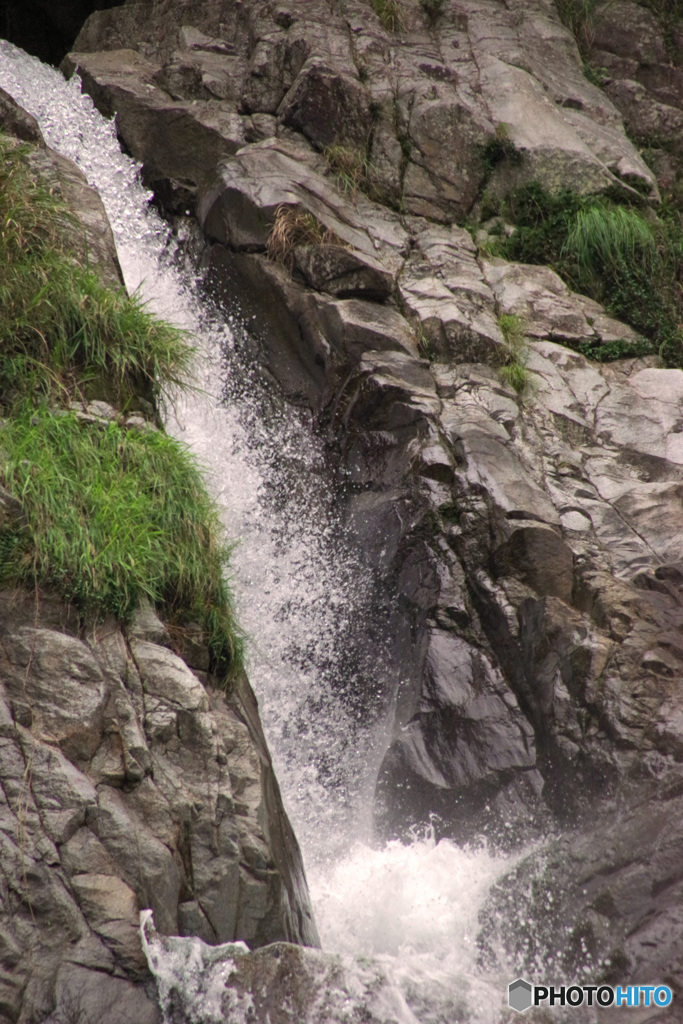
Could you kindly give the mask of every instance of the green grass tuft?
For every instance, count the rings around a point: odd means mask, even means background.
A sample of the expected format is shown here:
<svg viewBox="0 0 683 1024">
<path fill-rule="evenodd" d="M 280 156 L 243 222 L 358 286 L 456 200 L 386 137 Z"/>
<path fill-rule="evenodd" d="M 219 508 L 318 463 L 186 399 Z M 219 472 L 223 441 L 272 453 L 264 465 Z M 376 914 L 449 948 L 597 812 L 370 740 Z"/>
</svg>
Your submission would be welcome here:
<svg viewBox="0 0 683 1024">
<path fill-rule="evenodd" d="M 224 576 L 230 551 L 218 540 L 222 534 L 218 511 L 208 495 L 199 470 L 187 448 L 161 431 L 128 429 L 115 424 L 91 425 L 66 412 L 60 414 L 27 405 L 0 427 L 0 474 L 3 486 L 22 504 L 24 523 L 0 523 L 0 584 L 49 588 L 82 610 L 111 613 L 124 623 L 145 597 L 172 622 L 201 621 L 215 662 L 224 673 L 234 673 L 241 665 L 241 644 L 234 627 L 230 596 Z"/>
<path fill-rule="evenodd" d="M 631 208 L 594 205 L 578 211 L 573 220 L 560 254 L 575 261 L 583 278 L 595 277 L 603 272 L 605 267 L 611 266 L 616 272 L 622 264 L 644 261 L 651 265 L 656 253 L 656 245 L 653 227 L 638 211 Z"/>
<path fill-rule="evenodd" d="M 683 292 L 681 285 L 683 258 L 683 218 L 678 210 L 665 211 L 659 220 L 637 208 L 620 206 L 603 197 L 581 196 L 567 191 L 550 196 L 537 183 L 516 191 L 509 200 L 507 216 L 515 222 L 517 231 L 501 243 L 498 253 L 506 259 L 550 266 L 558 272 L 571 288 L 602 302 L 611 314 L 629 324 L 647 340 L 629 349 L 621 344 L 611 350 L 613 358 L 659 351 L 665 365 L 683 368 Z M 600 358 L 607 358 L 607 351 L 600 351 Z"/>
<path fill-rule="evenodd" d="M 167 392 L 187 381 L 193 353 L 181 331 L 150 316 L 139 298 L 106 287 L 74 250 L 72 238 L 79 232 L 64 204 L 34 177 L 24 155 L 25 149 L 0 134 L 0 400 L 5 408 L 26 398 L 65 400 L 73 396 L 106 397 L 122 406 L 139 396 L 154 404 Z M 96 393 L 105 387 L 108 394 Z"/>
<path fill-rule="evenodd" d="M 524 321 L 520 316 L 513 314 L 502 314 L 499 318 L 499 325 L 505 341 L 507 350 L 505 363 L 499 368 L 500 378 L 511 385 L 518 394 L 522 394 L 528 386 L 530 372 L 527 368 L 528 351 L 526 339 Z"/>
<path fill-rule="evenodd" d="M 340 191 L 352 198 L 360 191 L 364 192 L 371 200 L 377 198 L 373 177 L 375 170 L 364 151 L 344 144 L 335 144 L 325 148 L 323 152 L 329 173 L 333 176 Z"/>
<path fill-rule="evenodd" d="M 186 447 L 161 431 L 128 429 L 114 422 L 98 424 L 84 421 L 65 408 L 73 399 L 105 398 L 120 409 L 140 407 L 154 415 L 167 392 L 186 386 L 193 353 L 183 333 L 148 314 L 139 299 L 106 287 L 90 269 L 80 239 L 81 229 L 63 202 L 46 188 L 32 171 L 27 148 L 0 134 L 0 408 L 0 484 L 11 495 L 0 509 L 0 585 L 48 588 L 85 613 L 112 614 L 125 623 L 143 599 L 149 600 L 173 626 L 200 622 L 212 657 L 212 670 L 226 683 L 242 669 L 242 640 L 234 622 L 231 597 L 226 578 L 229 550 L 224 542 L 218 511 L 207 493 L 201 474 Z"/>
</svg>

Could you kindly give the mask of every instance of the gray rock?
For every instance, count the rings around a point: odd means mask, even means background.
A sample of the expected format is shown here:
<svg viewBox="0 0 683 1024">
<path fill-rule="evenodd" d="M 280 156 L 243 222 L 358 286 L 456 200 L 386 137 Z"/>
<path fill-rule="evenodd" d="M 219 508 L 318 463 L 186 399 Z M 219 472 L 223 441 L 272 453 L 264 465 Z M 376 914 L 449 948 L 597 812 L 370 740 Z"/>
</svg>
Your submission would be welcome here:
<svg viewBox="0 0 683 1024">
<path fill-rule="evenodd" d="M 66 203 L 80 227 L 81 231 L 74 231 L 72 223 L 68 225 L 71 245 L 83 265 L 94 267 L 105 283 L 117 289 L 123 285 L 123 276 L 119 263 L 112 231 L 101 199 L 96 190 L 89 185 L 83 173 L 74 162 L 43 145 L 30 151 L 28 155 L 30 166 L 47 187 L 54 191 Z"/>
<path fill-rule="evenodd" d="M 210 172 L 220 158 L 236 151 L 244 141 L 241 119 L 230 104 L 214 100 L 200 107 L 194 106 L 192 101 L 174 100 L 154 83 L 160 67 L 147 60 L 134 50 L 122 50 L 117 52 L 96 54 L 76 53 L 67 57 L 63 66 L 67 74 L 79 73 L 85 89 L 108 116 L 117 115 L 117 129 L 135 155 L 144 164 L 146 177 L 152 181 L 167 178 L 187 183 L 194 188 Z"/>
<path fill-rule="evenodd" d="M 189 138 L 208 155 L 219 143 L 216 135 L 236 141 L 237 129 L 203 123 L 212 105 L 222 102 L 252 115 L 277 118 L 276 132 L 287 131 L 309 139 L 318 149 L 339 144 L 369 158 L 373 187 L 408 212 L 448 222 L 466 215 L 484 188 L 500 193 L 530 180 L 539 180 L 552 189 L 568 187 L 590 192 L 616 187 L 632 194 L 632 181 L 656 194 L 653 175 L 623 131 L 619 113 L 605 94 L 585 79 L 575 42 L 550 5 L 536 5 L 523 11 L 506 11 L 481 3 L 429 25 L 411 12 L 410 31 L 399 39 L 385 32 L 375 17 L 355 3 L 343 17 L 318 0 L 275 18 L 253 2 L 218 13 L 201 4 L 193 14 L 203 43 L 187 45 L 184 7 L 173 2 L 163 12 L 147 0 L 92 14 L 76 42 L 77 57 L 69 58 L 86 72 L 85 86 L 102 109 L 119 111 L 119 129 L 132 152 L 146 163 L 156 161 L 154 174 L 197 183 L 201 154 L 186 143 Z M 506 139 L 516 155 L 489 166 L 501 138 Z M 176 98 L 172 109 L 163 98 L 159 83 Z"/>
<path fill-rule="evenodd" d="M 178 655 L 142 636 L 168 641 L 168 632 L 149 610 L 138 617 L 128 642 L 114 622 L 93 624 L 85 638 L 61 630 L 73 622 L 69 609 L 50 599 L 42 603 L 0 593 L 2 666 L 0 696 L 0 856 L 4 867 L 0 888 L 0 999 L 12 1016 L 64 1024 L 64 1014 L 100 1013 L 123 1024 L 158 1023 L 157 1003 L 147 992 L 149 977 L 139 935 L 139 910 L 150 907 L 164 933 L 200 934 L 209 942 L 243 939 L 254 945 L 285 939 L 317 943 L 298 846 L 286 818 L 246 678 L 229 700 L 219 691 L 209 692 Z M 159 716 L 168 715 L 168 727 L 159 729 Z"/>
<path fill-rule="evenodd" d="M 393 283 L 391 275 L 386 271 L 381 263 L 367 256 L 338 245 L 307 245 L 294 248 L 294 265 L 309 286 L 319 291 L 325 291 L 339 298 L 364 298 L 376 301 L 382 301 L 391 295 Z"/>
</svg>

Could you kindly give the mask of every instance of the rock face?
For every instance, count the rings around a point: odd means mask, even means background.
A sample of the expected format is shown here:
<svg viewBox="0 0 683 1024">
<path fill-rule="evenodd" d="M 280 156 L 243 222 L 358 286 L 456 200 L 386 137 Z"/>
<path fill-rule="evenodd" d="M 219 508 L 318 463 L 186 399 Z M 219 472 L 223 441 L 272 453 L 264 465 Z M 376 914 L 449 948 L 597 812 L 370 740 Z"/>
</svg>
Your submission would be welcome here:
<svg viewBox="0 0 683 1024">
<path fill-rule="evenodd" d="M 683 72 L 680 55 L 683 50 L 683 29 L 673 10 L 671 18 L 658 18 L 652 10 L 627 0 L 597 4 L 589 22 L 587 44 L 587 58 L 603 80 L 605 91 L 621 114 L 631 137 L 636 140 L 656 174 L 662 194 L 671 198 L 680 196 L 683 186 Z"/>
<path fill-rule="evenodd" d="M 0 597 L 0 842 L 2 846 L 2 974 L 0 978 L 0 1013 L 6 1021 L 85 1019 L 137 1024 L 161 1020 L 140 939 L 139 910 L 150 907 L 162 934 L 198 935 L 210 943 L 243 940 L 254 946 L 280 940 L 317 943 L 298 848 L 285 816 L 249 684 L 244 678 L 230 698 L 209 685 L 199 649 L 187 662 L 171 649 L 169 634 L 150 609 L 141 613 L 125 634 L 115 623 L 83 624 L 70 608 L 53 600 L 1 592 Z"/>
<path fill-rule="evenodd" d="M 209 243 L 205 259 L 214 286 L 252 318 L 262 361 L 292 400 L 310 405 L 337 451 L 349 484 L 345 512 L 366 551 L 396 591 L 394 656 L 405 681 L 398 695 L 394 733 L 377 784 L 377 829 L 390 837 L 436 813 L 439 833 L 466 839 L 483 829 L 528 839 L 555 821 L 566 827 L 586 822 L 551 855 L 550 873 L 569 863 L 554 917 L 534 906 L 537 916 L 562 932 L 569 951 L 584 942 L 597 963 L 614 951 L 612 977 L 664 978 L 681 992 L 677 847 L 661 831 L 668 813 L 678 817 L 683 735 L 681 627 L 683 623 L 683 374 L 648 359 L 595 365 L 565 346 L 635 338 L 596 303 L 570 292 L 550 269 L 481 258 L 468 233 L 455 225 L 488 189 L 495 193 L 533 179 L 555 188 L 657 192 L 653 174 L 624 132 L 620 109 L 633 129 L 642 110 L 629 104 L 636 87 L 674 110 L 680 69 L 666 69 L 661 32 L 649 11 L 632 3 L 604 4 L 593 51 L 613 77 L 604 92 L 583 78 L 578 50 L 551 4 L 449 3 L 433 22 L 418 3 L 402 3 L 404 29 L 389 34 L 366 3 L 202 4 L 187 8 L 170 0 L 161 4 L 134 2 L 90 17 L 68 61 L 102 110 L 117 111 L 119 130 L 171 212 L 193 208 Z M 281 208 L 303 211 L 339 241 L 335 246 L 296 245 L 282 264 L 266 257 L 268 237 Z M 501 379 L 499 367 L 511 357 L 500 325 L 503 314 L 518 316 L 528 338 L 523 398 Z M 612 801 L 628 808 L 628 855 L 613 843 Z M 170 131 L 161 147 L 148 147 L 146 125 L 158 115 Z M 188 117 L 203 148 L 184 158 Z M 615 874 L 607 897 L 599 878 Z M 497 908 L 515 921 L 502 895 Z M 659 126 L 678 122 L 665 110 Z"/>
<path fill-rule="evenodd" d="M 610 188 L 630 192 L 634 186 L 657 193 L 653 175 L 624 133 L 621 116 L 607 95 L 583 77 L 576 44 L 548 0 L 508 7 L 493 0 L 446 4 L 440 16 L 431 20 L 417 0 L 402 1 L 402 32 L 390 33 L 364 0 L 302 0 L 285 5 L 255 2 L 194 5 L 191 9 L 175 0 L 133 0 L 120 7 L 92 14 L 77 39 L 70 66 L 78 65 L 86 87 L 103 109 L 118 110 L 121 136 L 145 164 L 151 178 L 184 179 L 192 188 L 206 168 L 200 165 L 216 146 L 231 147 L 273 136 L 301 135 L 318 151 L 343 147 L 357 173 L 366 173 L 374 190 L 383 200 L 410 213 L 448 222 L 466 216 L 485 187 L 495 193 L 530 180 L 592 193 Z M 180 168 L 176 150 L 191 139 L 202 139 L 202 155 Z M 178 119 L 185 127 L 176 132 L 176 147 L 168 146 L 163 126 Z"/>
</svg>

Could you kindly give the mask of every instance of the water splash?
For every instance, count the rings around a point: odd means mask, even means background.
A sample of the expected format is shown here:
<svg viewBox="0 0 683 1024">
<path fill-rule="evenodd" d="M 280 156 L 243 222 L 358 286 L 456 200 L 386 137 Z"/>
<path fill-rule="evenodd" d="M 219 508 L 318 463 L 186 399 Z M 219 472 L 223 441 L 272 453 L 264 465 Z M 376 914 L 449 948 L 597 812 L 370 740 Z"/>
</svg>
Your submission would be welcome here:
<svg viewBox="0 0 683 1024">
<path fill-rule="evenodd" d="M 327 472 L 323 444 L 313 435 L 305 413 L 285 406 L 275 394 L 264 394 L 242 357 L 229 321 L 201 299 L 201 276 L 183 263 L 181 246 L 150 204 L 151 194 L 141 184 L 138 164 L 120 152 L 114 124 L 100 116 L 74 76 L 68 83 L 55 71 L 8 43 L 0 42 L 0 84 L 38 119 L 47 143 L 77 164 L 101 196 L 110 221 L 128 291 L 139 290 L 150 309 L 191 332 L 200 352 L 198 375 L 203 394 L 179 396 L 166 427 L 190 445 L 205 468 L 208 482 L 221 506 L 228 536 L 239 540 L 233 559 L 239 620 L 249 637 L 249 674 L 260 701 L 262 719 L 287 806 L 308 863 L 330 853 L 331 840 L 344 849 L 370 824 L 365 795 L 372 787 L 381 755 L 367 710 L 368 697 L 384 688 L 367 646 L 358 642 L 358 624 L 372 620 L 373 578 L 344 537 L 333 480 Z M 267 416 L 257 415 L 263 403 L 267 403 Z M 232 401 L 221 401 L 227 390 Z"/>
<path fill-rule="evenodd" d="M 298 950 L 296 955 L 319 991 L 310 1006 L 309 1024 L 368 1022 L 392 1024 L 448 1024 L 498 1021 L 503 982 L 492 984 L 477 976 L 475 943 L 477 915 L 489 885 L 509 865 L 483 850 L 468 852 L 427 835 L 377 851 L 368 845 L 370 806 L 368 798 L 386 740 L 380 697 L 390 689 L 378 668 L 377 635 L 369 637 L 362 627 L 376 618 L 377 598 L 371 573 L 348 544 L 336 509 L 338 494 L 326 466 L 325 452 L 306 418 L 248 380 L 237 331 L 197 299 L 200 278 L 180 269 L 182 252 L 167 226 L 150 207 L 136 164 L 120 152 L 113 123 L 101 118 L 75 78 L 68 83 L 54 70 L 0 40 L 0 84 L 38 119 L 48 144 L 77 163 L 102 198 L 111 223 L 128 289 L 140 288 L 151 308 L 191 331 L 199 341 L 203 394 L 180 398 L 168 426 L 190 444 L 204 465 L 230 535 L 241 539 L 233 559 L 239 615 L 251 639 L 250 672 L 285 801 L 302 846 L 323 944 L 338 955 Z M 181 1000 L 186 1018 L 209 1024 L 229 1010 L 231 1021 L 249 1020 L 249 1003 L 224 1005 L 225 981 L 257 959 L 264 971 L 266 952 L 224 951 L 233 965 L 227 969 L 199 939 L 150 939 L 145 943 L 164 998 Z M 257 415 L 266 402 L 268 416 Z"/>
</svg>

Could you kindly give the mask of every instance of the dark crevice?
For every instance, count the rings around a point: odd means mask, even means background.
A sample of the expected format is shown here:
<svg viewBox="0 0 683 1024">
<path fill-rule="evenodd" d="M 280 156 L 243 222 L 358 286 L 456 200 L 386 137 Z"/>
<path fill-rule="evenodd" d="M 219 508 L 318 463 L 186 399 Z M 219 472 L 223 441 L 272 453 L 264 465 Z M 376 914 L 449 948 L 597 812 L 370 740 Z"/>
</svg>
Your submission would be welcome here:
<svg viewBox="0 0 683 1024">
<path fill-rule="evenodd" d="M 109 0 L 0 0 L 0 36 L 6 39 L 47 63 L 58 66 L 64 57 L 73 47 L 74 42 L 84 23 L 92 12 L 117 6 Z"/>
</svg>

